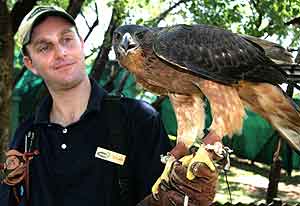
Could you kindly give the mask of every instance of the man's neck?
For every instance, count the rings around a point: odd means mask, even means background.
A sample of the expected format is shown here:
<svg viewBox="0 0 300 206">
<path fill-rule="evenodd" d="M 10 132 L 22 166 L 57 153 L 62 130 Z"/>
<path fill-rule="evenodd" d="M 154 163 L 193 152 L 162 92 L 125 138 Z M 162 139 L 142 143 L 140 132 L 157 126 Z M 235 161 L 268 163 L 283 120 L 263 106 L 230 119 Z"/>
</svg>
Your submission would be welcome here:
<svg viewBox="0 0 300 206">
<path fill-rule="evenodd" d="M 75 87 L 71 89 L 53 92 L 50 92 L 53 100 L 53 103 L 52 108 L 50 114 L 50 121 L 54 123 L 57 123 L 63 126 L 66 126 L 79 120 L 82 114 L 83 114 L 87 107 L 91 91 L 91 84 L 89 79 L 87 77 L 87 79 L 83 81 Z"/>
</svg>

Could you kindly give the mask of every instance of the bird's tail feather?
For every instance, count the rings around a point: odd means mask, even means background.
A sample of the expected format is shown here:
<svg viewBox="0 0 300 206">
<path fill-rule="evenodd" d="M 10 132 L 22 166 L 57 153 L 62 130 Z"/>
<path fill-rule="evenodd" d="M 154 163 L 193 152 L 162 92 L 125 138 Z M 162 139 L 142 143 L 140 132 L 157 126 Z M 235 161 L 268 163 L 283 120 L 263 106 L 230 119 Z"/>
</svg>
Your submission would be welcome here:
<svg viewBox="0 0 300 206">
<path fill-rule="evenodd" d="M 261 115 L 270 122 L 270 123 L 289 144 L 300 156 L 300 115 L 299 108 L 279 87 L 266 83 L 261 83 L 257 84 L 253 83 L 247 83 L 243 85 L 240 85 L 238 91 L 240 96 L 244 103 L 248 106 L 254 111 Z"/>
<path fill-rule="evenodd" d="M 294 100 L 289 96 L 288 95 L 285 91 L 283 91 L 281 87 L 277 85 L 277 87 L 282 93 L 290 104 L 291 105 L 293 106 L 296 111 L 300 113 L 300 106 L 296 104 Z M 294 85 L 293 82 L 292 84 Z"/>
<path fill-rule="evenodd" d="M 295 127 L 286 127 L 279 124 L 277 126 L 276 123 L 273 125 L 281 135 L 281 136 L 286 137 L 286 141 L 293 147 L 291 148 L 295 148 L 295 150 L 300 156 L 300 107 L 294 102 L 292 98 L 287 95 L 282 89 L 281 87 L 277 86 L 278 92 L 282 94 L 286 99 L 287 103 L 289 103 L 295 110 L 294 115 L 297 119 L 298 116 L 298 120 L 296 119 L 293 120 L 293 123 Z"/>
</svg>

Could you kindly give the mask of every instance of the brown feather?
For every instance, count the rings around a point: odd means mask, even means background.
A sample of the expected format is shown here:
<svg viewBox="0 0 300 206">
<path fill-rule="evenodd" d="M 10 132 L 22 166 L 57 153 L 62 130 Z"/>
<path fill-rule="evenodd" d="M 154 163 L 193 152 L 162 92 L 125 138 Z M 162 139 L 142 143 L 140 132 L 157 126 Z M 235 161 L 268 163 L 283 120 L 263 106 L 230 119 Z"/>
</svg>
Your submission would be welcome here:
<svg viewBox="0 0 300 206">
<path fill-rule="evenodd" d="M 220 84 L 209 80 L 204 80 L 199 82 L 199 87 L 204 94 L 208 99 L 210 103 L 213 120 L 211 125 L 209 129 L 214 131 L 218 136 L 222 137 L 226 135 L 230 137 L 234 134 L 241 133 L 242 128 L 245 114 L 244 106 L 235 88 L 231 86 L 225 85 Z"/>
<path fill-rule="evenodd" d="M 293 106 L 290 101 L 278 87 L 267 83 L 261 83 L 241 82 L 237 88 L 239 94 L 245 105 L 249 106 L 252 110 L 256 112 L 269 121 L 272 125 L 281 135 L 283 137 L 299 151 L 300 151 L 300 115 L 298 111 Z"/>
</svg>

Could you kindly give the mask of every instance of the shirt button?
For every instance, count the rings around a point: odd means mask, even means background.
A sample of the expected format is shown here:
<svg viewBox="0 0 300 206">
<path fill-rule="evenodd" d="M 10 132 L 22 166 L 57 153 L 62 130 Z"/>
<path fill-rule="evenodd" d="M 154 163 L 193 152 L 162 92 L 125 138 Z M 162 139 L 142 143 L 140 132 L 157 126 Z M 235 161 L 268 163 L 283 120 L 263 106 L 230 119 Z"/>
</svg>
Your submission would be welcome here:
<svg viewBox="0 0 300 206">
<path fill-rule="evenodd" d="M 67 148 L 67 145 L 66 144 L 62 144 L 61 147 L 63 150 Z"/>
<path fill-rule="evenodd" d="M 62 131 L 63 134 L 66 134 L 67 132 L 67 128 L 64 128 Z"/>
</svg>

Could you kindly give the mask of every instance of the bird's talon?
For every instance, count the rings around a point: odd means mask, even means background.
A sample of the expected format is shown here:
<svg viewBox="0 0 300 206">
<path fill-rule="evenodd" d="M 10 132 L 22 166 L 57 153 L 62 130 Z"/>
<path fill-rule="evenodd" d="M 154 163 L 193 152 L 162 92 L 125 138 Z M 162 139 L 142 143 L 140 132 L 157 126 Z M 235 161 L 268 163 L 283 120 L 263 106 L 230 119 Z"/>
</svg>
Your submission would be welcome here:
<svg viewBox="0 0 300 206">
<path fill-rule="evenodd" d="M 160 161 L 164 164 L 166 164 L 172 155 L 172 154 L 168 152 L 167 155 L 160 155 Z"/>
<path fill-rule="evenodd" d="M 195 155 L 189 163 L 187 170 L 187 174 L 186 175 L 187 179 L 191 180 L 195 178 L 195 176 L 192 172 L 191 168 L 194 163 L 197 162 L 201 162 L 207 165 L 211 171 L 215 171 L 216 169 L 216 168 L 210 157 L 208 151 L 204 148 L 206 147 L 202 146 L 200 147 L 199 147 Z"/>
<path fill-rule="evenodd" d="M 154 195 L 158 193 L 160 183 L 164 180 L 167 182 L 169 181 L 169 175 L 173 162 L 176 160 L 174 156 L 170 155 L 169 156 L 169 157 L 166 163 L 166 165 L 162 174 L 157 180 L 155 183 L 152 187 L 152 194 L 154 194 Z"/>
<path fill-rule="evenodd" d="M 189 155 L 183 157 L 179 160 L 182 164 L 182 165 L 187 167 L 190 163 L 194 156 L 193 154 Z"/>
<path fill-rule="evenodd" d="M 158 201 L 159 199 L 159 197 L 157 193 L 152 193 L 153 198 Z"/>
</svg>

